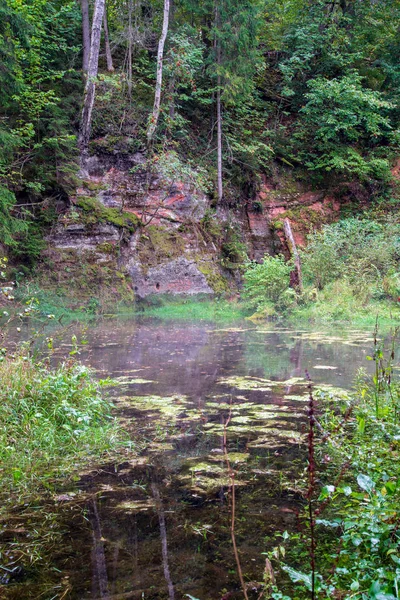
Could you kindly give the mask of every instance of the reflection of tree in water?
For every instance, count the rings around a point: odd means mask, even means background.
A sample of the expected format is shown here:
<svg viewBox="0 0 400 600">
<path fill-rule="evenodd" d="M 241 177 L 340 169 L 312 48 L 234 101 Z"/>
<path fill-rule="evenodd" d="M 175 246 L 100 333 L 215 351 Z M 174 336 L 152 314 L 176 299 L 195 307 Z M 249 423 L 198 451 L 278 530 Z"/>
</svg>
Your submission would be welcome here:
<svg viewBox="0 0 400 600">
<path fill-rule="evenodd" d="M 255 337 L 254 335 L 246 339 L 243 356 L 246 370 L 252 375 L 270 379 L 286 380 L 293 376 L 302 376 L 301 369 L 301 360 L 303 352 L 303 341 L 281 336 L 276 334 L 271 334 L 263 343 L 261 336 Z"/>
<path fill-rule="evenodd" d="M 175 597 L 174 588 L 170 572 L 168 556 L 167 529 L 166 531 L 165 514 L 158 486 L 154 481 L 151 487 L 154 498 L 156 502 L 156 507 L 159 519 L 160 532 L 162 552 L 162 561 L 165 580 L 168 588 L 169 600 L 174 600 Z"/>
<path fill-rule="evenodd" d="M 89 516 L 93 534 L 92 561 L 92 571 L 93 575 L 92 580 L 92 593 L 95 598 L 98 597 L 105 600 L 109 598 L 107 567 L 100 519 L 97 507 L 96 499 L 93 500 Z"/>
<path fill-rule="evenodd" d="M 340 332 L 320 333 L 314 332 L 311 339 L 308 333 L 295 332 L 259 334 L 252 332 L 246 336 L 243 355 L 244 369 L 248 371 L 250 375 L 271 379 L 284 380 L 294 376 L 304 377 L 305 369 L 309 370 L 314 382 L 334 385 L 340 387 L 351 387 L 357 368 L 362 366 L 367 368 L 372 366 L 365 361 L 364 356 L 371 352 L 368 345 L 373 343 L 361 333 L 353 334 Z M 315 369 L 317 365 L 334 366 L 335 370 Z"/>
</svg>

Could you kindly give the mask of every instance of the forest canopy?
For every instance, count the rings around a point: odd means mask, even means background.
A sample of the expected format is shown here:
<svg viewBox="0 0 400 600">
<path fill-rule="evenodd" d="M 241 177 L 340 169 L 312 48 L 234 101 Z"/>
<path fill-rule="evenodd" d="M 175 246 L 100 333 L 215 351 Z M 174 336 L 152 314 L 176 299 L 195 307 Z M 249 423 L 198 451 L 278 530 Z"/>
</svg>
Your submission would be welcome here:
<svg viewBox="0 0 400 600">
<path fill-rule="evenodd" d="M 303 1 L 233 0 L 202 1 L 178 0 L 168 4 L 168 18 L 165 22 L 165 5 L 160 0 L 124 1 L 107 0 L 103 12 L 94 104 L 89 144 L 112 144 L 122 137 L 129 148 L 140 149 L 146 145 L 146 132 L 153 117 L 155 85 L 160 83 L 159 113 L 154 133 L 154 145 L 172 147 L 206 167 L 216 181 L 218 143 L 225 187 L 253 185 L 257 174 L 270 170 L 273 160 L 305 170 L 316 182 L 330 175 L 373 182 L 379 187 L 389 180 L 391 161 L 398 149 L 400 59 L 399 24 L 399 2 L 392 0 L 357 2 L 353 0 L 307 2 Z M 96 3 L 82 0 L 81 5 L 71 0 L 0 0 L 0 51 L 2 66 L 0 73 L 0 177 L 2 205 L 9 206 L 5 190 L 35 197 L 47 190 L 69 185 L 77 168 L 77 141 L 93 21 Z M 162 52 L 162 80 L 157 80 L 157 58 L 160 52 L 159 42 L 163 29 L 166 37 Z"/>
</svg>

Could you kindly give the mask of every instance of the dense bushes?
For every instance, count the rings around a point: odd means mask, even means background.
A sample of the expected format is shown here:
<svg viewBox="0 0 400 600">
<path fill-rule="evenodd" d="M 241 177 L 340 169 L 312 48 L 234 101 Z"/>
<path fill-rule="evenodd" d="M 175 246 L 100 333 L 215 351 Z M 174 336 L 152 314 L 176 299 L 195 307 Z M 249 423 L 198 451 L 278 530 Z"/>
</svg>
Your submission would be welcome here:
<svg viewBox="0 0 400 600">
<path fill-rule="evenodd" d="M 292 266 L 284 261 L 283 257 L 265 257 L 262 264 L 251 264 L 244 273 L 244 285 L 243 298 L 248 308 L 259 313 L 269 316 L 275 313 L 282 314 L 291 309 L 294 316 L 326 320 L 352 320 L 353 317 L 371 309 L 373 303 L 398 301 L 400 294 L 400 224 L 393 222 L 379 222 L 371 219 L 349 218 L 337 223 L 323 226 L 322 230 L 311 233 L 308 238 L 308 244 L 301 252 L 304 283 L 304 291 L 299 295 L 289 288 L 289 276 Z M 380 313 L 380 307 L 375 303 L 373 313 Z"/>
<path fill-rule="evenodd" d="M 251 263 L 245 272 L 244 277 L 244 287 L 243 296 L 246 306 L 251 309 L 268 316 L 274 313 L 275 309 L 279 310 L 285 309 L 293 300 L 295 293 L 289 289 L 290 275 L 292 268 L 291 263 L 286 263 L 283 256 L 271 257 L 273 256 L 265 256 L 261 264 Z"/>
<path fill-rule="evenodd" d="M 304 276 L 308 283 L 321 290 L 328 284 L 338 279 L 346 280 L 358 298 L 364 302 L 372 297 L 379 298 L 387 296 L 395 298 L 400 294 L 400 225 L 395 223 L 382 223 L 366 219 L 350 218 L 328 226 L 324 226 L 321 231 L 312 233 L 309 237 L 307 246 L 302 253 L 302 260 Z"/>
</svg>

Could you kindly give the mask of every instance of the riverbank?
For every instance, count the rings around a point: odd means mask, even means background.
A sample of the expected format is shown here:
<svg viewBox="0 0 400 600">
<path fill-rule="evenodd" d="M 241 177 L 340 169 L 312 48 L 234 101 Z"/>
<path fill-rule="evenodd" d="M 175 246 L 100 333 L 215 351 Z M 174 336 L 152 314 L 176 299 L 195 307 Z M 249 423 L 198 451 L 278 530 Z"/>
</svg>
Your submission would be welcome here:
<svg viewBox="0 0 400 600">
<path fill-rule="evenodd" d="M 399 593 L 400 538 L 397 515 L 400 498 L 400 454 L 399 449 L 400 429 L 398 417 L 400 398 L 399 366 L 396 348 L 399 330 L 393 332 L 386 348 L 384 342 L 378 339 L 376 329 L 374 339 L 374 351 L 369 359 L 375 362 L 375 375 L 371 377 L 359 372 L 355 382 L 355 391 L 346 397 L 335 392 L 321 392 L 309 386 L 309 402 L 307 491 L 304 495 L 304 508 L 300 516 L 301 527 L 298 533 L 287 533 L 277 536 L 278 546 L 268 555 L 275 567 L 286 574 L 288 580 L 278 588 L 272 580 L 268 581 L 269 592 L 275 600 L 302 597 L 350 597 L 357 600 L 365 598 L 395 600 Z"/>
<path fill-rule="evenodd" d="M 345 287 L 338 285 L 319 294 L 306 293 L 293 302 L 286 310 L 275 309 L 270 317 L 264 311 L 254 313 L 241 298 L 227 299 L 223 297 L 211 299 L 202 297 L 185 297 L 159 296 L 151 297 L 145 302 L 129 303 L 102 303 L 99 298 L 93 297 L 88 300 L 79 302 L 48 289 L 41 289 L 36 286 L 22 287 L 15 291 L 18 302 L 21 307 L 34 295 L 37 302 L 36 317 L 46 319 L 49 314 L 54 315 L 54 320 L 62 325 L 77 321 L 84 323 L 99 317 L 152 317 L 164 320 L 200 320 L 232 322 L 247 319 L 256 322 L 271 322 L 320 326 L 330 326 L 339 324 L 373 328 L 378 317 L 381 326 L 390 326 L 400 322 L 400 303 L 392 300 L 370 300 L 363 304 Z"/>
</svg>

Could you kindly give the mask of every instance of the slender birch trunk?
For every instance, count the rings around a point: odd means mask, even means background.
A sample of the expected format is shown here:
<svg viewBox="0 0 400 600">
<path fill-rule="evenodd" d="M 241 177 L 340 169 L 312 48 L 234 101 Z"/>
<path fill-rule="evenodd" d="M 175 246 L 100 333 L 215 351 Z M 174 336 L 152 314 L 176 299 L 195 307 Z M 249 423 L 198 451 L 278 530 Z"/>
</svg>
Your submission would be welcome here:
<svg viewBox="0 0 400 600">
<path fill-rule="evenodd" d="M 78 144 L 81 154 L 81 166 L 83 166 L 87 157 L 91 126 L 92 114 L 95 96 L 96 79 L 98 72 L 98 63 L 101 37 L 101 33 L 105 4 L 105 0 L 95 0 L 94 12 L 93 17 L 91 35 L 90 55 L 84 94 L 83 108 L 81 117 L 80 130 L 78 140 Z"/>
<path fill-rule="evenodd" d="M 114 70 L 113 62 L 112 57 L 109 37 L 109 33 L 107 13 L 107 6 L 105 5 L 103 21 L 104 32 L 105 44 L 106 59 L 107 65 L 107 72 L 113 72 Z"/>
<path fill-rule="evenodd" d="M 85 76 L 88 70 L 90 51 L 90 25 L 89 8 L 89 4 L 88 0 L 81 0 L 82 27 L 82 37 L 83 55 L 82 70 Z"/>
<path fill-rule="evenodd" d="M 169 82 L 168 87 L 168 93 L 170 105 L 169 106 L 169 115 L 171 120 L 175 120 L 175 85 L 176 83 L 174 74 L 172 75 Z M 174 0 L 170 0 L 170 20 L 172 24 L 174 20 L 175 7 Z"/>
<path fill-rule="evenodd" d="M 132 13 L 133 11 L 132 0 L 129 0 L 128 5 L 128 45 L 127 68 L 127 76 L 128 94 L 130 102 L 132 98 L 132 52 L 133 48 L 132 39 L 133 35 L 132 26 Z"/>
<path fill-rule="evenodd" d="M 170 5 L 170 0 L 164 0 L 164 11 L 162 31 L 158 46 L 157 61 L 157 73 L 154 103 L 152 115 L 147 131 L 147 142 L 150 144 L 154 136 L 159 118 L 162 86 L 163 68 L 164 46 L 168 32 Z"/>
</svg>

